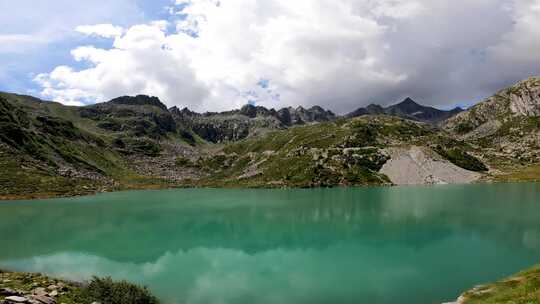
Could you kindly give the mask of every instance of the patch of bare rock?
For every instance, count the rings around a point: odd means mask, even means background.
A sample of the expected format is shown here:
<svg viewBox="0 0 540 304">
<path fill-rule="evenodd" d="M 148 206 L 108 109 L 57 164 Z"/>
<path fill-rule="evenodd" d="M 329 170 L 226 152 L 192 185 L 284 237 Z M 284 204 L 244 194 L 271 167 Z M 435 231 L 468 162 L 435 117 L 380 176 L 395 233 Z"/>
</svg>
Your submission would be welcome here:
<svg viewBox="0 0 540 304">
<path fill-rule="evenodd" d="M 387 153 L 390 158 L 379 172 L 386 175 L 390 178 L 391 182 L 397 185 L 422 185 L 445 184 L 461 184 L 472 183 L 480 178 L 481 174 L 466 170 L 459 167 L 442 158 L 442 157 L 430 149 L 425 147 L 412 146 L 410 147 L 394 147 L 385 149 L 385 153 Z"/>
</svg>

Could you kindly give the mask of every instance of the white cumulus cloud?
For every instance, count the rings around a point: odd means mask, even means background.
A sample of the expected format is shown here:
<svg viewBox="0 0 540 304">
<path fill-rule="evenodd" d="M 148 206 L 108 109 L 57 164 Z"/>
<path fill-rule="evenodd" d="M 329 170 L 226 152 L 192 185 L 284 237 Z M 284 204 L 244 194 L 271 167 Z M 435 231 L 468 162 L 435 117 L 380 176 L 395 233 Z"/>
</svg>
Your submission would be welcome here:
<svg viewBox="0 0 540 304">
<path fill-rule="evenodd" d="M 146 94 L 158 96 L 168 105 L 186 106 L 197 111 L 231 109 L 252 101 L 270 107 L 319 104 L 340 113 L 372 102 L 387 104 L 409 95 L 431 105 L 450 105 L 456 103 L 470 103 L 472 99 L 495 91 L 497 87 L 537 71 L 540 66 L 536 59 L 539 32 L 538 0 L 482 0 L 472 1 L 384 0 L 380 1 L 366 0 L 226 0 L 178 0 L 168 19 L 123 28 L 108 24 L 77 27 L 78 32 L 113 39 L 112 47 L 81 46 L 71 51 L 74 60 L 88 62 L 89 68 L 77 69 L 61 66 L 48 73 L 40 74 L 35 80 L 43 86 L 42 95 L 64 102 L 99 102 L 125 94 Z M 519 59 L 529 70 L 522 68 L 506 76 L 492 73 L 497 65 L 509 67 Z"/>
</svg>

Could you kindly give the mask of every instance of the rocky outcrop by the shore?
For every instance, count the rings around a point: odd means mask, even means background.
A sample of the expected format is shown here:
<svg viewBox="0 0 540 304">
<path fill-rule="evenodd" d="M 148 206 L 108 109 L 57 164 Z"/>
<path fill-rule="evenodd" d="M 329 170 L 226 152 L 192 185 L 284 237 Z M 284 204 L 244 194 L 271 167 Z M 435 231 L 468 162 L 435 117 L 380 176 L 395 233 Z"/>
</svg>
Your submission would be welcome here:
<svg viewBox="0 0 540 304">
<path fill-rule="evenodd" d="M 80 283 L 57 279 L 52 278 L 39 274 L 15 272 L 8 272 L 0 270 L 0 304 L 98 304 L 102 303 L 107 304 L 117 304 L 121 303 L 128 304 L 132 303 L 159 304 L 159 300 L 151 294 L 147 288 L 138 286 L 125 281 L 116 282 L 109 278 L 99 278 L 95 277 L 89 282 Z"/>
<path fill-rule="evenodd" d="M 6 272 L 0 272 L 0 303 L 5 304 L 18 304 L 22 303 L 33 304 L 46 304 L 69 303 L 74 295 L 74 292 L 80 288 L 80 284 L 53 279 L 37 274 L 16 273 Z"/>
</svg>

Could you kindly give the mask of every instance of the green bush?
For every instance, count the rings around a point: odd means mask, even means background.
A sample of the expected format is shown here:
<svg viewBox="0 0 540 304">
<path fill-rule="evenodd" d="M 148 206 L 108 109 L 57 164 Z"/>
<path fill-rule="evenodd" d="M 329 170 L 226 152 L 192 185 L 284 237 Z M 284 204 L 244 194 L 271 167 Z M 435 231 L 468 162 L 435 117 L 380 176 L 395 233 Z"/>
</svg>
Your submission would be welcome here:
<svg viewBox="0 0 540 304">
<path fill-rule="evenodd" d="M 150 293 L 146 287 L 142 287 L 123 281 L 115 282 L 110 277 L 104 278 L 93 277 L 89 284 L 81 289 L 81 292 L 79 302 L 86 303 L 98 302 L 102 304 L 159 304 L 159 300 Z"/>
<path fill-rule="evenodd" d="M 455 128 L 455 132 L 459 134 L 465 134 L 470 132 L 474 130 L 474 126 L 470 123 L 466 122 L 458 124 Z"/>
<path fill-rule="evenodd" d="M 435 149 L 436 152 L 449 161 L 457 166 L 467 170 L 478 172 L 488 171 L 488 169 L 480 160 L 473 156 L 462 150 L 457 148 L 445 149 L 438 145 Z"/>
<path fill-rule="evenodd" d="M 127 150 L 131 152 L 135 152 L 144 154 L 148 156 L 158 156 L 161 151 L 162 150 L 160 144 L 156 142 L 147 138 L 143 138 L 139 139 L 133 139 L 127 140 L 125 141 L 127 145 Z"/>
<path fill-rule="evenodd" d="M 191 160 L 184 157 L 177 157 L 175 161 L 175 164 L 179 167 L 192 167 L 194 165 L 192 161 Z"/>
</svg>

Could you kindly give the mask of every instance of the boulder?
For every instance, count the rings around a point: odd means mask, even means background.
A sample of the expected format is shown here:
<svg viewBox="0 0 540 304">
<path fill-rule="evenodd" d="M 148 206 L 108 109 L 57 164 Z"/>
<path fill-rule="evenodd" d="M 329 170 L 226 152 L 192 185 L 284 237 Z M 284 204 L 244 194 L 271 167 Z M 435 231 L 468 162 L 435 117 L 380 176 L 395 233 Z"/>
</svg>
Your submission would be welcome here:
<svg viewBox="0 0 540 304">
<path fill-rule="evenodd" d="M 18 291 L 8 288 L 0 288 L 0 295 L 5 296 L 19 296 L 21 295 Z"/>
<path fill-rule="evenodd" d="M 9 303 L 24 303 L 28 302 L 28 299 L 24 297 L 18 296 L 9 296 L 4 299 Z M 47 304 L 49 304 L 48 302 Z M 51 302 L 50 304 L 52 304 Z"/>
<path fill-rule="evenodd" d="M 31 291 L 35 295 L 42 296 L 46 296 L 47 294 L 47 293 L 46 289 L 42 287 L 39 287 Z"/>
<path fill-rule="evenodd" d="M 38 301 L 43 304 L 56 304 L 56 300 L 53 298 L 47 296 L 35 295 L 31 297 L 33 298 L 33 299 Z"/>
</svg>

